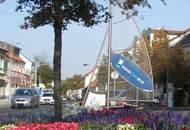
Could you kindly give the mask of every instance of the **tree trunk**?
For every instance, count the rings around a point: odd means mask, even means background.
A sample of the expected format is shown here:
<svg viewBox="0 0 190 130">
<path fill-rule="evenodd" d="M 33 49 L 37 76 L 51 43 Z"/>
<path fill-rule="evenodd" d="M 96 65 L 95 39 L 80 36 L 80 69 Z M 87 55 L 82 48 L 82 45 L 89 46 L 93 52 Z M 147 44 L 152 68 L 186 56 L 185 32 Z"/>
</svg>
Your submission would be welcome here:
<svg viewBox="0 0 190 130">
<path fill-rule="evenodd" d="M 59 88 L 61 85 L 61 62 L 62 46 L 62 26 L 58 23 L 60 22 L 55 22 L 53 26 L 54 28 L 54 32 L 55 36 L 54 41 L 55 46 L 54 47 L 54 58 L 53 62 L 54 66 L 54 116 L 56 121 L 61 121 L 62 119 L 62 106 L 61 93 Z"/>
</svg>

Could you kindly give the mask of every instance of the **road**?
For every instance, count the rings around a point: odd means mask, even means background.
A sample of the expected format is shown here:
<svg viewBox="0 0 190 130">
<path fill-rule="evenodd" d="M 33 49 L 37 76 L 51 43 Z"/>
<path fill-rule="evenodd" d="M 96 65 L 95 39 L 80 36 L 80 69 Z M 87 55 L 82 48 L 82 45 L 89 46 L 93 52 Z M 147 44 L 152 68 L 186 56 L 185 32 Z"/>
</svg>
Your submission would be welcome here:
<svg viewBox="0 0 190 130">
<path fill-rule="evenodd" d="M 9 106 L 11 105 L 5 104 L 3 105 L 1 105 L 0 108 L 0 116 L 4 115 L 5 114 L 9 114 L 19 112 L 25 112 L 44 113 L 53 114 L 54 112 L 54 105 L 41 105 L 37 108 L 15 108 L 13 109 Z M 81 109 L 75 102 L 67 101 L 65 103 L 64 101 L 62 106 L 63 110 L 63 115 L 66 115 L 70 113 L 75 113 Z"/>
</svg>

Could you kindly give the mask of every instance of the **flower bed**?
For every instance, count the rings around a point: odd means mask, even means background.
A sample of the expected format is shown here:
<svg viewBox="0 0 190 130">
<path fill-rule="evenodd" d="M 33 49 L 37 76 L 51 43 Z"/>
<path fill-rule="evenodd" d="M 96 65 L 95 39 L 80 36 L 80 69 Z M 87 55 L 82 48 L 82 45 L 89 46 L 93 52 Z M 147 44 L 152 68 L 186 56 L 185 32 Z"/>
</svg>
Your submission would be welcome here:
<svg viewBox="0 0 190 130">
<path fill-rule="evenodd" d="M 63 129 L 72 130 L 94 130 L 101 129 L 99 130 L 110 129 L 119 130 L 123 129 L 130 130 L 160 130 L 164 129 L 169 130 L 190 130 L 189 125 L 190 127 L 190 112 L 182 115 L 178 112 L 171 112 L 173 111 L 165 112 L 152 112 L 141 110 L 130 109 L 122 108 L 111 110 L 102 109 L 104 110 L 93 110 L 89 111 L 85 110 L 77 114 L 69 115 L 63 118 L 63 122 L 54 122 L 52 115 L 41 114 L 25 113 L 23 114 L 21 113 L 13 115 L 4 115 L 4 117 L 0 117 L 0 126 L 4 124 L 13 124 L 16 126 L 10 125 L 0 127 L 0 130 L 23 130 L 27 129 L 32 130 L 65 130 Z M 67 122 L 69 123 L 62 123 Z"/>
<path fill-rule="evenodd" d="M 12 124 L 6 124 L 8 125 L 4 125 L 0 127 L 0 130 L 6 130 L 12 128 L 14 128 L 16 126 Z"/>
<path fill-rule="evenodd" d="M 53 122 L 55 123 L 40 124 L 21 124 L 15 127 L 11 128 L 7 128 L 6 130 L 78 130 L 79 128 L 78 124 L 76 123 L 69 123 L 57 122 Z"/>
<path fill-rule="evenodd" d="M 100 125 L 101 125 L 112 124 L 110 125 L 125 124 L 131 124 L 134 126 L 138 124 L 144 128 L 143 130 L 149 129 L 156 130 L 168 129 L 177 130 L 182 130 L 186 125 L 187 130 L 190 125 L 190 113 L 187 114 L 183 116 L 183 115 L 178 112 L 151 112 L 150 112 L 142 110 L 129 109 L 121 108 L 119 109 L 111 110 L 107 110 L 105 109 L 96 111 L 94 110 L 89 111 L 85 110 L 79 113 L 74 115 L 70 115 L 64 118 L 64 121 L 70 122 L 71 121 L 77 122 L 81 124 L 85 124 L 87 123 L 92 125 L 90 126 L 94 128 Z"/>
<path fill-rule="evenodd" d="M 54 120 L 54 119 L 53 115 L 45 113 L 41 113 L 27 112 L 15 112 L 17 113 L 6 114 L 2 116 L 0 116 L 0 127 L 1 125 L 12 124 L 27 123 L 42 123 L 53 122 Z"/>
</svg>

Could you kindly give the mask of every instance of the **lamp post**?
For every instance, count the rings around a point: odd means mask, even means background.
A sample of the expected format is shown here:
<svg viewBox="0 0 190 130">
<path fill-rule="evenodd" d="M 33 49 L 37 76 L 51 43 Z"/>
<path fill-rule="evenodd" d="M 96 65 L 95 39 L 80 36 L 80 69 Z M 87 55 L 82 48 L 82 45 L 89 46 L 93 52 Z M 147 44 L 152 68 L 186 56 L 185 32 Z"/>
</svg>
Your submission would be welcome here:
<svg viewBox="0 0 190 130">
<path fill-rule="evenodd" d="M 39 62 L 37 61 L 35 61 L 35 77 L 34 75 L 35 79 L 35 86 L 37 87 L 38 86 L 37 79 L 37 71 L 39 70 L 37 70 L 39 66 Z"/>
</svg>

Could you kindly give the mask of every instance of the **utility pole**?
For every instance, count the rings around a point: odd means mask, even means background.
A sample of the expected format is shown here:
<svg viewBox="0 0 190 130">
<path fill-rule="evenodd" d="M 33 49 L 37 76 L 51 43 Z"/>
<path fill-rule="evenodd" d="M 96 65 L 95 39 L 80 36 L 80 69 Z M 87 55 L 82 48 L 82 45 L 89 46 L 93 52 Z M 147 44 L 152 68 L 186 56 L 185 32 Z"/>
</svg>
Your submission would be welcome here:
<svg viewBox="0 0 190 130">
<path fill-rule="evenodd" d="M 35 61 L 34 63 L 35 67 L 35 74 L 34 79 L 35 77 L 34 81 L 35 79 L 35 87 L 37 87 L 39 85 L 37 81 L 38 81 L 37 75 L 38 77 L 37 72 L 38 74 L 39 61 L 37 57 L 34 57 Z"/>
</svg>

